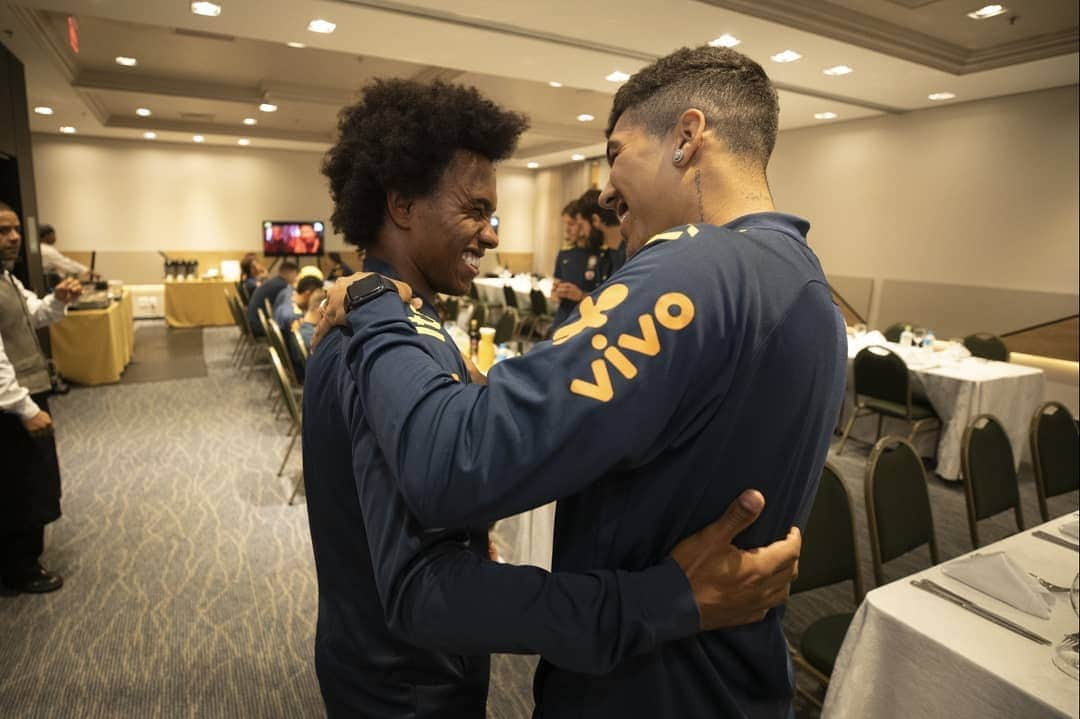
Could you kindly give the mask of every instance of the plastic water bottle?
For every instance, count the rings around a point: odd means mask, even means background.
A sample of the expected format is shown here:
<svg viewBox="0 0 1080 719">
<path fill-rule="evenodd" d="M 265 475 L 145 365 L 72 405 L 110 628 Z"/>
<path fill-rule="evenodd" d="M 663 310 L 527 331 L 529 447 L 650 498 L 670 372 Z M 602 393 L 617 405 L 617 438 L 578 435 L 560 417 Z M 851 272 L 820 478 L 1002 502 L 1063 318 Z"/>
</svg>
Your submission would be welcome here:
<svg viewBox="0 0 1080 719">
<path fill-rule="evenodd" d="M 914 340 L 914 336 L 910 325 L 906 325 L 900 336 L 899 343 L 902 347 L 908 347 L 912 346 Z"/>
<path fill-rule="evenodd" d="M 923 347 L 932 348 L 935 341 L 935 337 L 933 331 L 928 329 L 924 338 L 923 343 Z"/>
</svg>

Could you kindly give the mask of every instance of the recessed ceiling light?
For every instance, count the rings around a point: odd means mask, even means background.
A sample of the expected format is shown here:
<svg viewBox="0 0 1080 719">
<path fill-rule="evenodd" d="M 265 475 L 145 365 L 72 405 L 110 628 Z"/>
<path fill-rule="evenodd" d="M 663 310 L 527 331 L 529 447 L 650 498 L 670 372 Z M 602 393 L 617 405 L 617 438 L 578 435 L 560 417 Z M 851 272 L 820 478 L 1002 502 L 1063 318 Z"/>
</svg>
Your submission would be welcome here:
<svg viewBox="0 0 1080 719">
<path fill-rule="evenodd" d="M 53 114 L 54 112 L 53 108 L 46 106 L 36 106 L 33 110 L 36 114 L 48 116 Z"/>
<path fill-rule="evenodd" d="M 192 138 L 193 142 L 198 143 L 203 143 L 205 139 L 204 136 L 200 135 L 194 135 Z"/>
<path fill-rule="evenodd" d="M 841 76 L 849 74 L 853 72 L 853 68 L 845 65 L 837 65 L 823 70 L 823 74 L 830 76 Z"/>
<path fill-rule="evenodd" d="M 711 41 L 708 44 L 713 47 L 722 47 L 731 48 L 741 44 L 741 40 L 728 33 L 725 33 Z"/>
<path fill-rule="evenodd" d="M 220 15 L 222 8 L 220 4 L 204 1 L 198 1 L 194 2 L 191 2 L 191 12 L 195 14 L 210 17 L 216 17 Z"/>
<path fill-rule="evenodd" d="M 827 110 L 827 112 L 814 113 L 814 118 L 820 120 L 827 120 L 834 119 L 839 116 L 835 113 Z"/>
<path fill-rule="evenodd" d="M 142 134 L 145 139 L 152 140 L 157 138 L 157 134 L 153 131 L 149 131 Z"/>
<path fill-rule="evenodd" d="M 973 12 L 967 13 L 967 17 L 977 20 L 981 20 L 997 16 L 1007 12 L 1007 8 L 1000 4 L 990 4 L 992 5 L 987 5 Z"/>
<path fill-rule="evenodd" d="M 548 83 L 551 87 L 555 88 L 559 88 L 563 87 L 563 83 L 556 81 L 549 81 Z"/>
<path fill-rule="evenodd" d="M 243 146 L 247 146 L 251 143 L 250 139 L 245 138 L 241 138 L 237 140 L 237 144 Z"/>
<path fill-rule="evenodd" d="M 270 113 L 278 111 L 278 106 L 274 104 L 268 103 L 261 103 L 258 108 L 260 111 Z"/>
<path fill-rule="evenodd" d="M 579 153 L 575 153 L 571 155 L 571 159 L 574 161 L 581 161 L 585 159 L 585 155 Z"/>
<path fill-rule="evenodd" d="M 252 117 L 247 117 L 243 119 L 243 125 L 253 126 L 257 124 L 257 120 Z"/>
<path fill-rule="evenodd" d="M 152 115 L 152 111 L 148 108 L 143 108 L 141 107 L 136 109 L 135 113 L 141 117 L 148 117 Z"/>
<path fill-rule="evenodd" d="M 66 134 L 76 134 L 76 128 L 72 126 L 60 126 L 59 129 L 60 132 Z"/>
<path fill-rule="evenodd" d="M 582 113 L 584 114 L 580 114 L 575 118 L 580 122 L 590 122 L 594 120 L 594 116 L 586 113 Z"/>
<path fill-rule="evenodd" d="M 935 101 L 941 101 L 953 99 L 957 96 L 953 93 L 949 92 L 936 92 L 928 95 L 928 99 Z"/>
<path fill-rule="evenodd" d="M 294 48 L 302 49 L 307 47 L 305 43 L 291 41 L 286 43 L 287 47 Z"/>
<path fill-rule="evenodd" d="M 116 63 L 122 66 L 128 67 L 132 67 L 137 66 L 138 62 L 136 58 L 132 57 L 122 56 L 118 56 L 114 59 Z"/>
<path fill-rule="evenodd" d="M 617 70 L 615 70 L 604 78 L 610 82 L 624 82 L 630 79 L 630 74 Z"/>
<path fill-rule="evenodd" d="M 771 56 L 771 58 L 774 62 L 783 63 L 793 62 L 802 58 L 802 55 L 795 51 L 788 49 L 780 53 Z"/>
<path fill-rule="evenodd" d="M 528 162 L 527 164 L 527 168 L 532 169 L 536 169 L 540 167 L 540 164 L 537 162 Z"/>
<path fill-rule="evenodd" d="M 336 24 L 332 22 L 322 19 L 313 19 L 308 26 L 308 31 L 324 34 L 331 34 L 336 28 Z"/>
</svg>

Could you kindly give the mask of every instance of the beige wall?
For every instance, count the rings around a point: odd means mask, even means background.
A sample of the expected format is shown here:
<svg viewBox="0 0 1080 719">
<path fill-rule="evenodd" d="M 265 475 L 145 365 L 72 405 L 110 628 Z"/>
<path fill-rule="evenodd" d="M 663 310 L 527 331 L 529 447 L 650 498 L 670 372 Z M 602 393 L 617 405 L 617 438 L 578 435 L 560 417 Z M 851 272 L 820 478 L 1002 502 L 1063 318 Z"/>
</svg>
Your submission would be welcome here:
<svg viewBox="0 0 1080 719">
<path fill-rule="evenodd" d="M 1078 202 L 1078 87 L 1070 87 L 955 105 L 901 115 L 846 122 L 781 133 L 770 168 L 771 185 L 779 208 L 808 217 L 813 226 L 809 239 L 829 274 L 1077 294 L 1080 265 Z"/>
</svg>

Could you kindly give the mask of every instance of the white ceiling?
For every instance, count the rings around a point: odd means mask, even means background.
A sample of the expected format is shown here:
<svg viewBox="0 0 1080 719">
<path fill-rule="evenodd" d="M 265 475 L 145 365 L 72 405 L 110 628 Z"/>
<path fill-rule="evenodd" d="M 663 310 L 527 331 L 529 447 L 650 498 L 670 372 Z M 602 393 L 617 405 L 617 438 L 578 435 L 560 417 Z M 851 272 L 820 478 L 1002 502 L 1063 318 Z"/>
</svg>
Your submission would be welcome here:
<svg viewBox="0 0 1080 719">
<path fill-rule="evenodd" d="M 815 125 L 814 113 L 829 111 L 839 115 L 833 122 L 931 107 L 928 93 L 950 90 L 959 102 L 1077 83 L 1080 75 L 1075 47 L 1071 53 L 960 76 L 856 45 L 694 0 L 547 0 L 219 0 L 224 12 L 216 19 L 193 15 L 188 0 L 26 0 L 0 6 L 0 38 L 26 65 L 30 105 L 50 105 L 57 111 L 52 117 L 31 116 L 34 132 L 56 133 L 60 125 L 75 125 L 81 135 L 134 139 L 151 129 L 161 141 L 190 142 L 193 134 L 204 134 L 208 143 L 233 144 L 242 136 L 254 146 L 322 151 L 332 140 L 336 113 L 366 81 L 379 76 L 442 78 L 474 85 L 501 104 L 530 115 L 533 125 L 512 163 L 540 162 L 544 166 L 570 161 L 570 154 L 601 155 L 605 118 L 617 85 L 603 79 L 614 70 L 633 72 L 677 47 L 700 44 L 728 32 L 743 40 L 738 49 L 762 63 L 781 91 L 781 130 Z M 1010 41 L 1009 15 L 980 22 L 959 18 L 947 30 L 975 48 Z M 1058 29 L 1075 21 L 1076 14 L 1061 11 L 1062 0 L 1019 0 L 1026 18 L 1017 33 Z M 923 32 L 929 13 L 952 12 L 958 0 L 940 0 L 911 10 L 892 0 L 876 14 Z M 80 52 L 76 55 L 67 45 L 67 15 L 79 21 Z M 318 16 L 338 24 L 331 36 L 308 32 L 307 23 Z M 772 62 L 768 56 L 786 49 L 798 50 L 804 58 L 788 65 Z M 844 77 L 825 77 L 822 68 L 846 63 L 856 71 Z M 139 58 L 138 68 L 122 68 L 112 59 L 119 54 Z M 264 100 L 279 104 L 277 113 L 260 113 L 256 106 Z M 151 118 L 136 117 L 136 107 L 152 108 Z M 596 118 L 583 124 L 574 117 L 585 111 Z M 258 118 L 254 129 L 240 124 L 243 117 Z M 287 41 L 305 42 L 303 50 L 286 47 Z M 561 89 L 547 86 L 550 79 L 565 83 Z M 858 5 L 844 0 L 827 5 Z"/>
</svg>

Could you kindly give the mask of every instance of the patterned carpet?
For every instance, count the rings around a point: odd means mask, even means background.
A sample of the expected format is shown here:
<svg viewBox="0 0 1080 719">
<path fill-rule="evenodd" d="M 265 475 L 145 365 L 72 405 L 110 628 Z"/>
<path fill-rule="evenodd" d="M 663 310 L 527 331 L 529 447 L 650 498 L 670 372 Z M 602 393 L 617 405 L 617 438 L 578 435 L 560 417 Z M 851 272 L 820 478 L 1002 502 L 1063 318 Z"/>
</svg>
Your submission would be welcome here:
<svg viewBox="0 0 1080 719">
<path fill-rule="evenodd" d="M 323 711 L 311 659 L 317 594 L 303 502 L 291 507 L 285 501 L 301 460 L 296 452 L 281 480 L 274 476 L 287 443 L 287 422 L 271 416 L 266 374 L 244 381 L 228 362 L 236 330 L 217 327 L 203 331 L 206 376 L 75 390 L 52 401 L 64 478 L 64 518 L 51 526 L 43 563 L 65 575 L 66 587 L 53 595 L 0 595 L 0 717 L 318 717 Z M 532 658 L 499 656 L 494 663 L 488 715 L 498 719 L 522 719 L 531 715 Z M 937 480 L 930 483 L 938 535 L 945 558 L 968 551 L 962 492 Z M 841 585 L 794 598 L 788 622 L 794 639 L 812 618 L 851 607 L 850 591 Z M 835 461 L 851 491 L 862 539 L 866 534 L 861 488 L 866 451 L 856 447 Z M 1034 491 L 1029 477 L 1022 488 L 1027 522 L 1035 523 Z M 1011 531 L 1007 517 L 984 523 L 990 539 Z M 923 566 L 922 556 L 898 560 L 890 577 Z M 1077 508 L 1076 493 L 1052 501 L 1055 514 Z M 157 336 L 161 332 L 140 324 L 136 350 L 142 334 Z M 867 551 L 863 551 L 864 577 L 871 577 Z M 798 704 L 799 715 L 812 716 L 814 711 Z"/>
</svg>

